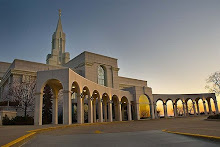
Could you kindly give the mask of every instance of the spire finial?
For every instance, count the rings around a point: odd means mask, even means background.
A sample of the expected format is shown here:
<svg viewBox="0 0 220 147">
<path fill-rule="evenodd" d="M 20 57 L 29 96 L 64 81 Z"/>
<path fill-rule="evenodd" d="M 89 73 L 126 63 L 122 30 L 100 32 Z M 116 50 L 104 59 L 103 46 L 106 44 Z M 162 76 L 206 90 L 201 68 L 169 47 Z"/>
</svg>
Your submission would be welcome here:
<svg viewBox="0 0 220 147">
<path fill-rule="evenodd" d="M 59 9 L 59 16 L 61 16 L 61 9 Z"/>
</svg>

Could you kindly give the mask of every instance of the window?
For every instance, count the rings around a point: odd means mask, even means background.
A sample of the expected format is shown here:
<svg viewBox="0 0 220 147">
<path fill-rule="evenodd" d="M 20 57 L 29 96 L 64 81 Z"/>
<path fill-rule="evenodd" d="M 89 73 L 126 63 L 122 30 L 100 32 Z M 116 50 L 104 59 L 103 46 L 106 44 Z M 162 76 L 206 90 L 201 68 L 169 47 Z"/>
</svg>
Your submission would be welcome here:
<svg viewBox="0 0 220 147">
<path fill-rule="evenodd" d="M 106 82 L 104 81 L 106 81 L 105 72 L 104 68 L 102 66 L 98 66 L 98 84 L 105 86 L 106 86 Z"/>
</svg>

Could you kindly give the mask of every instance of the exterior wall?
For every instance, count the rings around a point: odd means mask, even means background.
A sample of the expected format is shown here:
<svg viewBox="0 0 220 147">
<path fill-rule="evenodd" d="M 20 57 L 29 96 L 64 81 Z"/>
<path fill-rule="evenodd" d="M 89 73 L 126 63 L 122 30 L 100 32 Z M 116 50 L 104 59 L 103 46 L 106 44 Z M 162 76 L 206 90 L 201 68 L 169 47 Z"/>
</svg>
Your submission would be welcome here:
<svg viewBox="0 0 220 147">
<path fill-rule="evenodd" d="M 122 77 L 119 76 L 118 78 L 119 84 L 119 88 L 122 89 L 135 86 L 140 86 L 144 87 L 145 86 L 146 88 L 147 84 L 147 81 L 139 80 L 130 78 Z"/>
<path fill-rule="evenodd" d="M 0 125 L 2 125 L 2 121 L 3 117 L 5 117 L 7 115 L 9 119 L 16 117 L 17 112 L 11 111 L 0 111 Z"/>
<path fill-rule="evenodd" d="M 64 65 L 64 66 L 69 68 L 71 69 L 82 76 L 85 77 L 85 56 L 84 52 L 74 58 Z"/>
<path fill-rule="evenodd" d="M 11 64 L 12 63 L 0 62 L 0 80 L 1 80 L 3 76 Z"/>
</svg>

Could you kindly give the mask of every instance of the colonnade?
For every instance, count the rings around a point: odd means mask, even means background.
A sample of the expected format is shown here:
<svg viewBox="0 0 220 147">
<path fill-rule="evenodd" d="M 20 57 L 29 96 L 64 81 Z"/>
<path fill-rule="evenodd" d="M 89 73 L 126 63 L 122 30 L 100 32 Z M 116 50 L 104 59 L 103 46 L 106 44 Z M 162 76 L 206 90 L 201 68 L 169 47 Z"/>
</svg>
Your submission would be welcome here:
<svg viewBox="0 0 220 147">
<path fill-rule="evenodd" d="M 201 114 L 199 106 L 199 101 L 200 99 L 195 100 L 189 99 L 188 99 L 184 101 L 180 99 L 179 99 L 178 99 L 174 101 L 170 100 L 172 101 L 173 111 L 174 117 L 184 116 L 184 117 L 192 115 L 188 110 L 188 103 L 187 105 L 188 100 L 192 100 L 192 108 L 194 113 L 193 114 L 194 116 L 198 115 L 202 115 Z M 206 99 L 201 99 L 203 104 L 204 112 L 205 115 L 212 115 L 213 113 L 213 111 L 210 100 L 213 98 L 208 98 Z M 159 99 L 155 102 L 154 106 L 156 110 L 155 113 L 155 118 L 160 118 L 157 111 L 157 104 L 155 104 L 159 101 L 162 101 L 163 103 L 164 118 L 168 118 L 167 105 L 167 103 L 169 100 L 164 101 L 160 99 Z M 179 101 L 180 100 L 182 101 L 182 110 L 183 110 L 182 114 L 178 114 L 177 102 Z M 216 99 L 213 99 L 215 108 L 215 114 L 219 114 L 218 106 L 217 103 Z M 206 107 L 206 100 L 207 102 L 208 108 Z M 208 113 L 207 108 L 209 111 Z"/>
<path fill-rule="evenodd" d="M 120 102 L 118 96 L 114 95 L 113 95 L 111 99 L 110 98 L 107 93 L 104 93 L 100 98 L 98 91 L 94 91 L 91 97 L 90 98 L 89 92 L 86 90 L 79 94 L 75 91 L 77 93 L 75 101 L 77 102 L 77 123 L 82 124 L 80 123 L 85 123 L 84 118 L 84 103 L 88 104 L 88 123 L 103 122 L 108 122 L 117 121 L 128 120 L 128 121 L 132 120 L 131 113 L 131 104 L 127 98 L 123 96 Z M 63 124 L 72 124 L 72 105 L 73 101 L 72 96 L 74 93 L 74 91 L 63 91 Z M 43 93 L 38 93 L 34 95 L 36 99 L 35 112 L 35 124 L 40 125 L 42 125 L 42 119 Z M 52 114 L 52 124 L 58 124 L 58 93 L 56 92 L 55 91 L 53 99 Z"/>
</svg>

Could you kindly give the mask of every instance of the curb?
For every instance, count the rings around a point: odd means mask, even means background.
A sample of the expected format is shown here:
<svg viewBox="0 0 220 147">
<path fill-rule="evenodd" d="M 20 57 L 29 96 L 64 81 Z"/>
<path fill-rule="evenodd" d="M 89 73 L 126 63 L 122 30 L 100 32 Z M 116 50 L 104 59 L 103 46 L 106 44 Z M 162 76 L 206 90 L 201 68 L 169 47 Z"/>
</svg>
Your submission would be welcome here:
<svg viewBox="0 0 220 147">
<path fill-rule="evenodd" d="M 183 135 L 197 137 L 205 138 L 209 139 L 213 139 L 220 140 L 220 137 L 216 136 L 203 135 L 199 134 L 185 133 L 181 132 L 177 132 L 165 130 L 161 130 L 164 132 L 170 133 Z"/>
<path fill-rule="evenodd" d="M 60 126 L 50 127 L 46 128 L 38 129 L 27 131 L 29 133 L 16 139 L 0 147 L 7 147 L 18 146 L 25 142 L 26 142 L 36 135 L 36 134 L 44 132 L 53 130 L 58 129 L 68 128 L 78 126 L 84 126 L 95 125 L 104 124 L 117 123 L 121 123 L 130 122 L 128 121 L 117 121 L 113 122 L 106 122 L 96 123 L 92 123 L 76 124 L 66 125 Z M 101 131 L 97 132 L 100 133 L 101 133 Z"/>
</svg>

